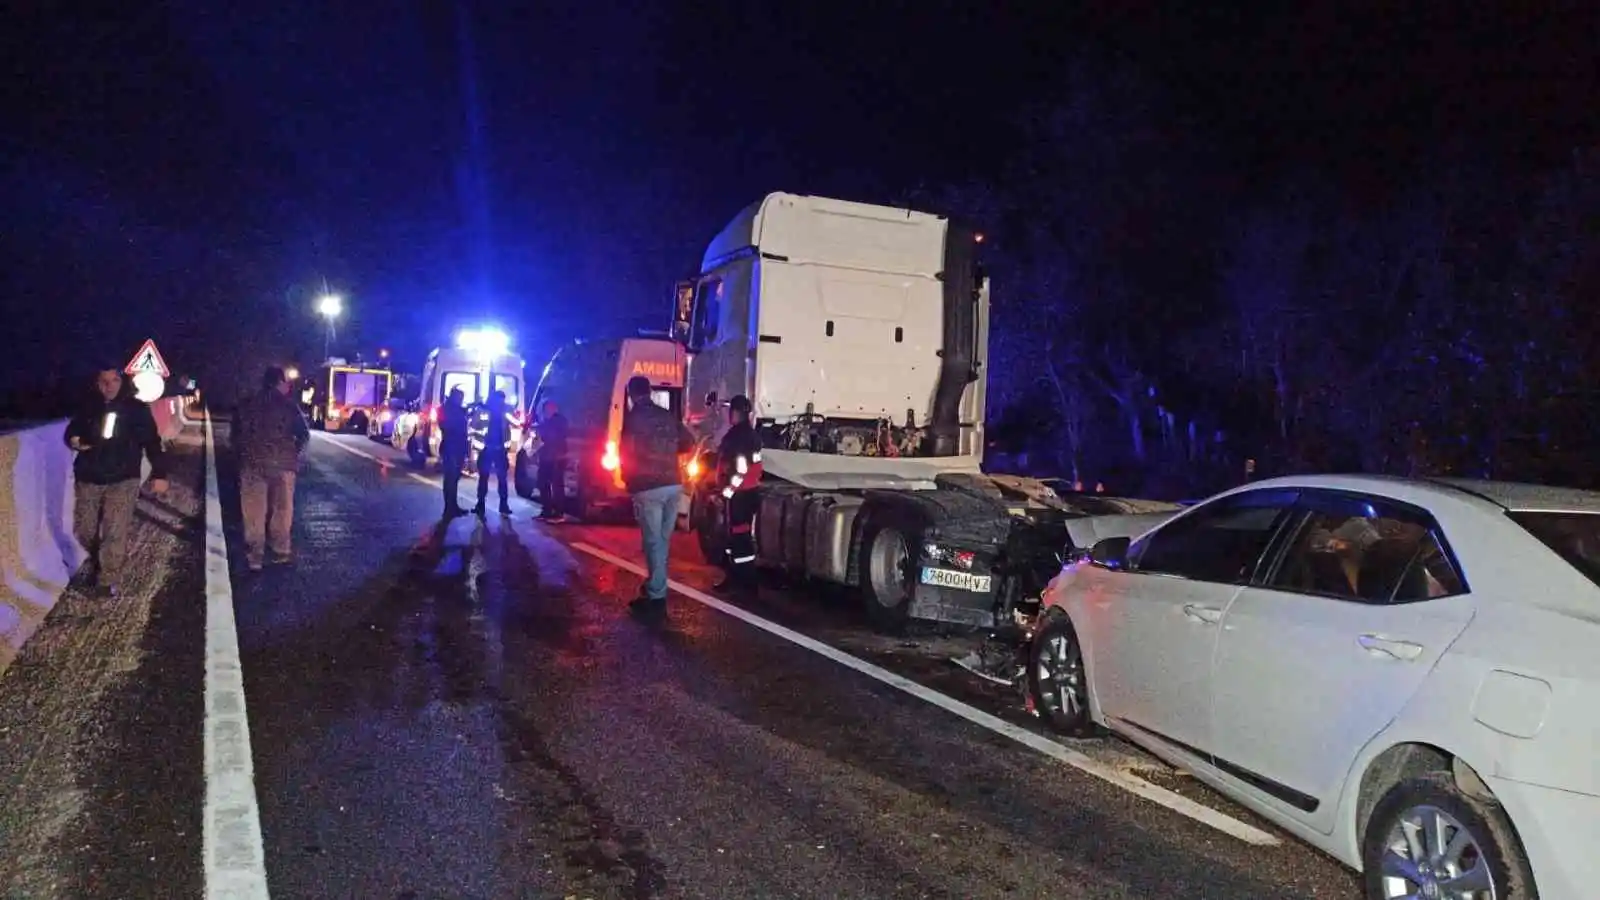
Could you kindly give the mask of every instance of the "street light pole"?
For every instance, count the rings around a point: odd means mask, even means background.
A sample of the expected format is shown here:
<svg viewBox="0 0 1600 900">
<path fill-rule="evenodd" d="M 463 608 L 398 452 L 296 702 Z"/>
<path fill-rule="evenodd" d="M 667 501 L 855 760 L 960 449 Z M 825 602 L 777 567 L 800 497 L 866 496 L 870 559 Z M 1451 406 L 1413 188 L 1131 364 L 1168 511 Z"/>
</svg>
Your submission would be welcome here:
<svg viewBox="0 0 1600 900">
<path fill-rule="evenodd" d="M 326 322 L 324 359 L 331 357 L 331 344 L 334 334 L 335 321 L 343 311 L 342 299 L 338 295 L 331 293 L 325 293 L 320 299 L 318 305 L 318 313 L 325 318 Z"/>
</svg>

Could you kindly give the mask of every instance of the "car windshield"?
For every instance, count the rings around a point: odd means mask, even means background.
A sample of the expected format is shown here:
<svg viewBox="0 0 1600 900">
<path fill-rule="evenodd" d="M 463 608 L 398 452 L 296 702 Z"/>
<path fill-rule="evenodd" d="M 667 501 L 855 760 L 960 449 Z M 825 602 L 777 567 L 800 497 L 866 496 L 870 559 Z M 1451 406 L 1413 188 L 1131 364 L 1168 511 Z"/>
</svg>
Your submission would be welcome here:
<svg viewBox="0 0 1600 900">
<path fill-rule="evenodd" d="M 1560 512 L 1510 512 L 1510 518 L 1593 582 L 1600 586 L 1600 514 Z"/>
</svg>

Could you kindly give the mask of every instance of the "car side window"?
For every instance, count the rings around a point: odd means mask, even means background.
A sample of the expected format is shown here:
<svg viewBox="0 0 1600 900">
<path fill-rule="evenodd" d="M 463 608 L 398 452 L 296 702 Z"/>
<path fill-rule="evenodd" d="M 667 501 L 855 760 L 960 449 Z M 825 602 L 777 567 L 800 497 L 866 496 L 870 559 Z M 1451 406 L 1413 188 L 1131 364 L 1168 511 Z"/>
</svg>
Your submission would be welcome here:
<svg viewBox="0 0 1600 900">
<path fill-rule="evenodd" d="M 1265 587 L 1380 605 L 1421 601 L 1464 593 L 1464 585 L 1434 524 L 1427 516 L 1410 510 L 1363 501 L 1352 500 L 1316 505 L 1302 523 Z"/>
<path fill-rule="evenodd" d="M 1160 528 L 1132 547 L 1129 556 L 1134 571 L 1146 574 L 1160 574 L 1225 584 L 1243 584 L 1251 578 L 1263 553 L 1291 511 L 1295 498 L 1294 492 L 1273 490 L 1233 495 L 1214 502 Z"/>
</svg>

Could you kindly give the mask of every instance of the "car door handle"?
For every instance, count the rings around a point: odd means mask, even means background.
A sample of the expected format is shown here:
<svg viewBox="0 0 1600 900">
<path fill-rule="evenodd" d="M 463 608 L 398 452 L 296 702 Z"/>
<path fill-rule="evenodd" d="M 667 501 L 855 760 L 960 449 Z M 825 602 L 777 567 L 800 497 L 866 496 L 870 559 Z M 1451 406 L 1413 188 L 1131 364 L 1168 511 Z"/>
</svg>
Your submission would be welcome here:
<svg viewBox="0 0 1600 900">
<path fill-rule="evenodd" d="M 1363 634 L 1358 639 L 1358 643 L 1362 648 L 1375 655 L 1383 655 L 1404 661 L 1410 661 L 1416 659 L 1424 649 L 1421 645 L 1407 641 L 1386 639 L 1374 634 Z"/>
<path fill-rule="evenodd" d="M 1190 618 L 1206 624 L 1214 624 L 1220 621 L 1222 614 L 1222 610 L 1217 608 L 1201 606 L 1193 604 L 1186 604 L 1183 608 L 1184 614 Z"/>
</svg>

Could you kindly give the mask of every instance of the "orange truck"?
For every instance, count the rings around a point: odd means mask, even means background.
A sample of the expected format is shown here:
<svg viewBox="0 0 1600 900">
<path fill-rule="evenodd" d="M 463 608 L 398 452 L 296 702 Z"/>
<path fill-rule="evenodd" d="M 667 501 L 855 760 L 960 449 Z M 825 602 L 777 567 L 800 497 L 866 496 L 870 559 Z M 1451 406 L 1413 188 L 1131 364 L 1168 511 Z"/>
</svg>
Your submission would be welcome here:
<svg viewBox="0 0 1600 900">
<path fill-rule="evenodd" d="M 386 409 L 393 389 L 394 375 L 386 366 L 368 366 L 360 363 L 350 364 L 340 358 L 331 358 L 313 375 L 310 416 L 313 427 L 332 432 L 351 431 L 365 435 L 371 420 Z"/>
</svg>

